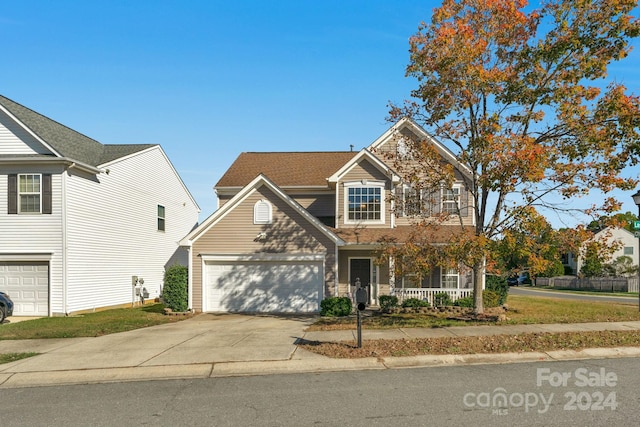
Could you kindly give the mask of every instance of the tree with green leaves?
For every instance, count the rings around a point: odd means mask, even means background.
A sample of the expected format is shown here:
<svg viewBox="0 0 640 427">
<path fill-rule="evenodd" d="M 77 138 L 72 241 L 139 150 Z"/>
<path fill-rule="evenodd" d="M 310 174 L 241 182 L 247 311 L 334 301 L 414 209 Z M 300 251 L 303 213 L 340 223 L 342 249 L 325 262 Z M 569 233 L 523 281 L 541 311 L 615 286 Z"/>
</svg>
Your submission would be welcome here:
<svg viewBox="0 0 640 427">
<path fill-rule="evenodd" d="M 465 175 L 465 184 L 473 200 L 475 225 L 473 233 L 461 233 L 449 243 L 465 249 L 446 253 L 474 266 L 474 312 L 482 313 L 482 285 L 490 242 L 515 228 L 529 209 L 571 210 L 569 202 L 594 190 L 609 194 L 613 189 L 633 190 L 639 180 L 624 175 L 625 169 L 637 164 L 640 154 L 640 100 L 619 83 L 607 80 L 607 70 L 612 63 L 624 59 L 630 51 L 630 41 L 640 35 L 640 24 L 629 14 L 637 5 L 637 0 L 551 0 L 543 2 L 539 8 L 529 7 L 525 0 L 444 0 L 443 4 L 434 10 L 430 23 L 423 23 L 410 39 L 410 59 L 406 75 L 416 78 L 418 86 L 411 94 L 413 99 L 391 107 L 391 120 L 411 117 L 452 150 L 472 175 Z M 415 140 L 407 144 L 415 159 L 426 159 L 419 178 L 428 185 L 452 181 L 455 170 L 433 167 L 433 157 L 420 155 L 427 143 Z M 608 196 L 590 212 L 610 213 L 620 208 L 620 202 Z M 416 177 L 399 162 L 395 168 L 410 181 Z M 424 222 L 434 227 L 436 221 L 424 217 Z"/>
</svg>

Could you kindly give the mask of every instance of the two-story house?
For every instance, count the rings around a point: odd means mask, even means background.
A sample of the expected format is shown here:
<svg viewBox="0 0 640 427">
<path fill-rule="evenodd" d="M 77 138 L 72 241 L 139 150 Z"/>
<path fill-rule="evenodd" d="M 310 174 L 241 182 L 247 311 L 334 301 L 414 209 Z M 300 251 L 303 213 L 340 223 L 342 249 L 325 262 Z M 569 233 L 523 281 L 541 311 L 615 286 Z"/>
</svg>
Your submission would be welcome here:
<svg viewBox="0 0 640 427">
<path fill-rule="evenodd" d="M 628 257 L 631 261 L 631 266 L 636 266 L 640 265 L 640 253 L 638 240 L 634 234 L 623 228 L 606 227 L 594 234 L 592 240 L 597 241 L 601 240 L 611 247 L 612 245 L 615 249 L 607 258 L 606 263 L 610 263 L 615 261 L 621 257 Z M 569 265 L 576 274 L 580 273 L 584 264 L 584 255 L 579 255 L 574 258 L 573 253 L 569 255 L 567 265 Z M 583 249 L 585 248 L 587 243 L 583 244 Z"/>
<path fill-rule="evenodd" d="M 197 311 L 277 312 L 317 312 L 324 297 L 352 295 L 357 283 L 368 288 L 370 303 L 375 304 L 380 295 L 393 293 L 410 286 L 412 290 L 453 291 L 458 296 L 468 296 L 473 288 L 469 271 L 436 268 L 418 284 L 409 278 L 397 277 L 391 261 L 383 266 L 374 262 L 381 238 L 392 238 L 401 245 L 413 228 L 414 213 L 395 208 L 393 196 L 411 193 L 383 154 L 402 151 L 403 136 L 410 135 L 433 144 L 444 161 L 455 164 L 456 180 L 452 186 L 443 186 L 431 210 L 455 213 L 458 217 L 448 226 L 441 226 L 432 244 L 447 242 L 448 230 L 460 229 L 460 224 L 473 227 L 472 202 L 466 187 L 464 174 L 470 174 L 449 150 L 432 138 L 413 121 L 404 118 L 366 148 L 358 152 L 286 152 L 242 153 L 216 184 L 219 208 L 181 242 L 189 249 L 189 306 Z"/>
<path fill-rule="evenodd" d="M 177 263 L 187 265 L 187 252 L 177 244 L 198 222 L 199 207 L 160 146 L 153 144 L 127 145 L 105 145 L 0 95 L 0 290 L 9 294 L 15 303 L 14 315 L 48 316 L 63 315 L 106 307 L 125 306 L 140 303 L 140 297 L 156 298 L 161 292 L 165 267 Z"/>
</svg>

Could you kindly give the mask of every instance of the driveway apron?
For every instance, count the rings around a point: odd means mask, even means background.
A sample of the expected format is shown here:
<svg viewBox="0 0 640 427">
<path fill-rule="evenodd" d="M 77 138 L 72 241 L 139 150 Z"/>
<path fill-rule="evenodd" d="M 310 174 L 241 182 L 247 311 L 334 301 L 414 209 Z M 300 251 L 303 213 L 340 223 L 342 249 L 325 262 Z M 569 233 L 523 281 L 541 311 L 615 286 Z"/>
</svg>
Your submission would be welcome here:
<svg viewBox="0 0 640 427">
<path fill-rule="evenodd" d="M 289 360 L 296 348 L 295 342 L 304 336 L 304 330 L 314 319 L 310 317 L 303 317 L 221 314 L 201 314 L 188 320 L 99 337 L 62 340 L 44 340 L 20 341 L 20 351 L 36 351 L 44 354 L 0 366 L 0 372 L 28 372 L 128 367 L 157 366 L 246 361 L 266 361 Z M 0 341 L 0 353 L 12 352 L 15 345 L 11 341 Z"/>
</svg>

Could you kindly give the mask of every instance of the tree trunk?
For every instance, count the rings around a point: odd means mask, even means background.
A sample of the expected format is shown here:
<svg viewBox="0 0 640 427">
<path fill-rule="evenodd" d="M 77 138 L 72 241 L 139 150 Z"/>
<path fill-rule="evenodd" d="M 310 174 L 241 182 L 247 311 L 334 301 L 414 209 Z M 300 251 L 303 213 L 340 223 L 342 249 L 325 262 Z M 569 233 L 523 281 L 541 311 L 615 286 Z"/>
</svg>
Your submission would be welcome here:
<svg viewBox="0 0 640 427">
<path fill-rule="evenodd" d="M 474 306 L 473 313 L 477 315 L 478 314 L 483 314 L 484 312 L 482 293 L 483 293 L 483 286 L 485 278 L 485 259 L 484 259 L 474 264 L 473 270 L 474 292 Z"/>
</svg>

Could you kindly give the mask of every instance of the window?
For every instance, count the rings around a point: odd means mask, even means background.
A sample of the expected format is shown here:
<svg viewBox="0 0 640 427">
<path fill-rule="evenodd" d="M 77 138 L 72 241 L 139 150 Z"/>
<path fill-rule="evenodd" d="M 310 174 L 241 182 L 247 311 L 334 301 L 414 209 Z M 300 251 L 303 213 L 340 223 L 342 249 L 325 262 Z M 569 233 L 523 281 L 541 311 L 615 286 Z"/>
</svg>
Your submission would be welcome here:
<svg viewBox="0 0 640 427">
<path fill-rule="evenodd" d="M 41 213 L 41 175 L 37 174 L 22 174 L 18 176 L 18 205 L 19 213 Z"/>
<path fill-rule="evenodd" d="M 346 212 L 347 222 L 362 221 L 383 222 L 383 204 L 382 193 L 384 184 L 379 183 L 366 184 L 365 180 L 359 185 L 351 184 L 345 184 L 347 201 Z"/>
<path fill-rule="evenodd" d="M 158 231 L 165 231 L 165 207 L 161 205 L 157 205 L 157 227 Z"/>
<path fill-rule="evenodd" d="M 624 255 L 633 255 L 633 247 L 624 247 Z"/>
<path fill-rule="evenodd" d="M 451 188 L 442 188 L 442 212 L 448 214 L 459 214 L 460 186 L 455 185 Z"/>
<path fill-rule="evenodd" d="M 415 216 L 419 215 L 423 212 L 422 205 L 422 201 L 421 192 L 409 186 L 404 186 L 402 192 L 403 190 L 402 199 L 402 216 L 408 217 L 409 216 Z"/>
<path fill-rule="evenodd" d="M 9 174 L 7 183 L 8 187 L 7 210 L 8 214 L 52 214 L 52 174 Z"/>
<path fill-rule="evenodd" d="M 407 141 L 403 138 L 402 138 L 398 140 L 396 147 L 396 154 L 398 159 L 403 160 L 410 160 L 412 157 L 411 149 Z"/>
<path fill-rule="evenodd" d="M 457 289 L 459 286 L 459 275 L 457 269 L 442 269 L 441 282 L 441 288 Z"/>
<path fill-rule="evenodd" d="M 270 224 L 272 221 L 272 205 L 268 201 L 264 200 L 259 200 L 261 201 L 256 202 L 254 206 L 254 224 Z"/>
</svg>

